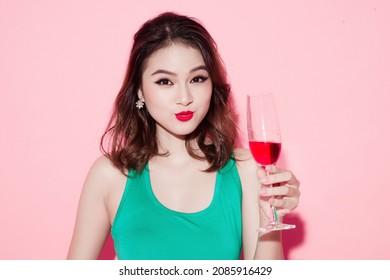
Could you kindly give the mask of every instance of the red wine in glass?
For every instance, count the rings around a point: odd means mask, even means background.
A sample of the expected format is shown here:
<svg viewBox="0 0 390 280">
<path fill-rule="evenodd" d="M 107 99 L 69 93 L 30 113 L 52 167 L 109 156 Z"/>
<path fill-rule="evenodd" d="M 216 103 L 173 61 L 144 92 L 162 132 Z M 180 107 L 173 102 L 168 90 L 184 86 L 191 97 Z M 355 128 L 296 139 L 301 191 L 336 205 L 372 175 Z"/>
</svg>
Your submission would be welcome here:
<svg viewBox="0 0 390 280">
<path fill-rule="evenodd" d="M 257 162 L 264 166 L 269 165 L 275 164 L 277 161 L 279 157 L 281 149 L 281 143 L 269 142 L 253 141 L 249 141 L 249 146 L 253 156 L 256 161 Z"/>
<path fill-rule="evenodd" d="M 263 167 L 270 165 L 276 164 L 281 151 L 281 136 L 278 119 L 274 98 L 272 94 L 266 94 L 262 95 L 247 95 L 247 123 L 249 143 L 249 147 L 256 162 Z M 271 231 L 295 228 L 295 225 L 291 225 L 282 223 L 278 220 L 278 216 L 275 207 L 271 206 L 270 209 L 270 217 L 267 225 L 258 229 L 259 232 L 264 233 Z"/>
</svg>

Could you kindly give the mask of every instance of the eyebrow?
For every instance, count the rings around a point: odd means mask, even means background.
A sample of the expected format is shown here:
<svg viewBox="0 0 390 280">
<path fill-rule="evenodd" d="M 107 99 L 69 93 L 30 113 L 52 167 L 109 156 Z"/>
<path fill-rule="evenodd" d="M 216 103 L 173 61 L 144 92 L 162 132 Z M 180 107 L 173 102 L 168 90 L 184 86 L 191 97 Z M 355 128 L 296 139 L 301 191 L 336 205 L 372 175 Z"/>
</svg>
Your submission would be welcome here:
<svg viewBox="0 0 390 280">
<path fill-rule="evenodd" d="M 177 76 L 177 74 L 173 72 L 167 70 L 161 69 L 160 69 L 156 71 L 151 74 L 151 76 L 158 74 L 166 74 L 170 75 Z M 207 72 L 207 67 L 205 65 L 201 65 L 201 66 L 196 67 L 190 70 L 190 73 L 192 73 L 198 70 L 206 70 Z"/>
</svg>

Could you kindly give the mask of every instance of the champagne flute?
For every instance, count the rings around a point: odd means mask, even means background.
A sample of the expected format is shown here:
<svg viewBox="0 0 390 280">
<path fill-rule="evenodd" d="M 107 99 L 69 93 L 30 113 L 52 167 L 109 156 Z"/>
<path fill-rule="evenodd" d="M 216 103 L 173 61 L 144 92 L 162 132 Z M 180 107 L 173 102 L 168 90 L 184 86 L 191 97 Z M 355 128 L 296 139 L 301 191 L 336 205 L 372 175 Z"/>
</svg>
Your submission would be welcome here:
<svg viewBox="0 0 390 280">
<path fill-rule="evenodd" d="M 247 125 L 250 150 L 256 162 L 264 168 L 268 165 L 275 165 L 278 159 L 281 151 L 282 142 L 277 113 L 273 94 L 265 94 L 261 95 L 247 95 Z M 258 229 L 259 232 L 264 233 L 277 230 L 283 230 L 295 228 L 295 225 L 285 224 L 280 222 L 275 207 L 271 205 L 269 221 L 267 225 Z M 266 170 L 266 174 L 269 175 L 269 174 Z"/>
</svg>

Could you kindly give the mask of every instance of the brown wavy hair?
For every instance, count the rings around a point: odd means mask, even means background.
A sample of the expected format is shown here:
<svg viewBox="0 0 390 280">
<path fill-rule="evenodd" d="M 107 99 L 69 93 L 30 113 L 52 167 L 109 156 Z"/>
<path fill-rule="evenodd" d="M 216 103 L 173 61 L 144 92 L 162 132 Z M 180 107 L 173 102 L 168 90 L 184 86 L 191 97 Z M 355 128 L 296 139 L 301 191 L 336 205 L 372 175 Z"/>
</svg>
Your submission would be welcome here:
<svg viewBox="0 0 390 280">
<path fill-rule="evenodd" d="M 210 165 L 206 171 L 211 172 L 221 169 L 227 162 L 231 158 L 237 135 L 237 124 L 231 100 L 231 89 L 227 80 L 225 68 L 217 49 L 217 45 L 209 33 L 196 19 L 170 12 L 166 12 L 144 23 L 135 35 L 124 82 L 116 98 L 112 115 L 106 130 L 101 139 L 100 147 L 102 151 L 112 162 L 118 168 L 126 175 L 126 170 L 133 170 L 141 172 L 150 158 L 159 154 L 156 136 L 156 123 L 145 108 L 141 109 L 136 109 L 136 103 L 138 99 L 137 92 L 141 85 L 141 78 L 145 61 L 152 53 L 173 43 L 178 43 L 198 49 L 202 55 L 212 82 L 212 96 L 209 110 L 205 117 L 196 129 L 190 134 L 186 136 L 186 149 L 193 158 L 200 159 L 206 159 Z M 203 155 L 196 154 L 190 144 L 192 140 L 196 141 Z"/>
</svg>

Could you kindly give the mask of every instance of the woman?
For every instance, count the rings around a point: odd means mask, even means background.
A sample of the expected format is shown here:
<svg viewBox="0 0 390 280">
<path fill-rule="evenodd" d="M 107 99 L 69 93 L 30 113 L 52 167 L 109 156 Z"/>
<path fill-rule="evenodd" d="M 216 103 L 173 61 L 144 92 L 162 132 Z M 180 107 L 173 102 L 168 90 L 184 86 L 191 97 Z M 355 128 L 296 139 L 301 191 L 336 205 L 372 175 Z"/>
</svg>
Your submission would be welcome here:
<svg viewBox="0 0 390 280">
<path fill-rule="evenodd" d="M 297 206 L 299 197 L 299 183 L 290 171 L 281 170 L 274 166 L 269 167 L 269 177 L 253 160 L 248 150 L 234 148 L 236 136 L 236 121 L 230 101 L 230 89 L 222 61 L 219 56 L 215 42 L 205 28 L 194 19 L 172 13 L 165 13 L 145 23 L 135 35 L 125 80 L 115 102 L 115 109 L 101 143 L 104 155 L 93 164 L 85 182 L 81 196 L 74 233 L 68 255 L 68 259 L 97 259 L 110 229 L 114 240 L 116 253 L 119 259 L 239 259 L 242 250 L 244 259 L 283 259 L 281 232 L 259 234 L 256 229 L 268 222 L 269 203 L 277 207 L 280 218 Z M 268 188 L 268 184 L 278 184 L 278 187 Z M 274 195 L 279 197 L 270 199 Z"/>
</svg>

